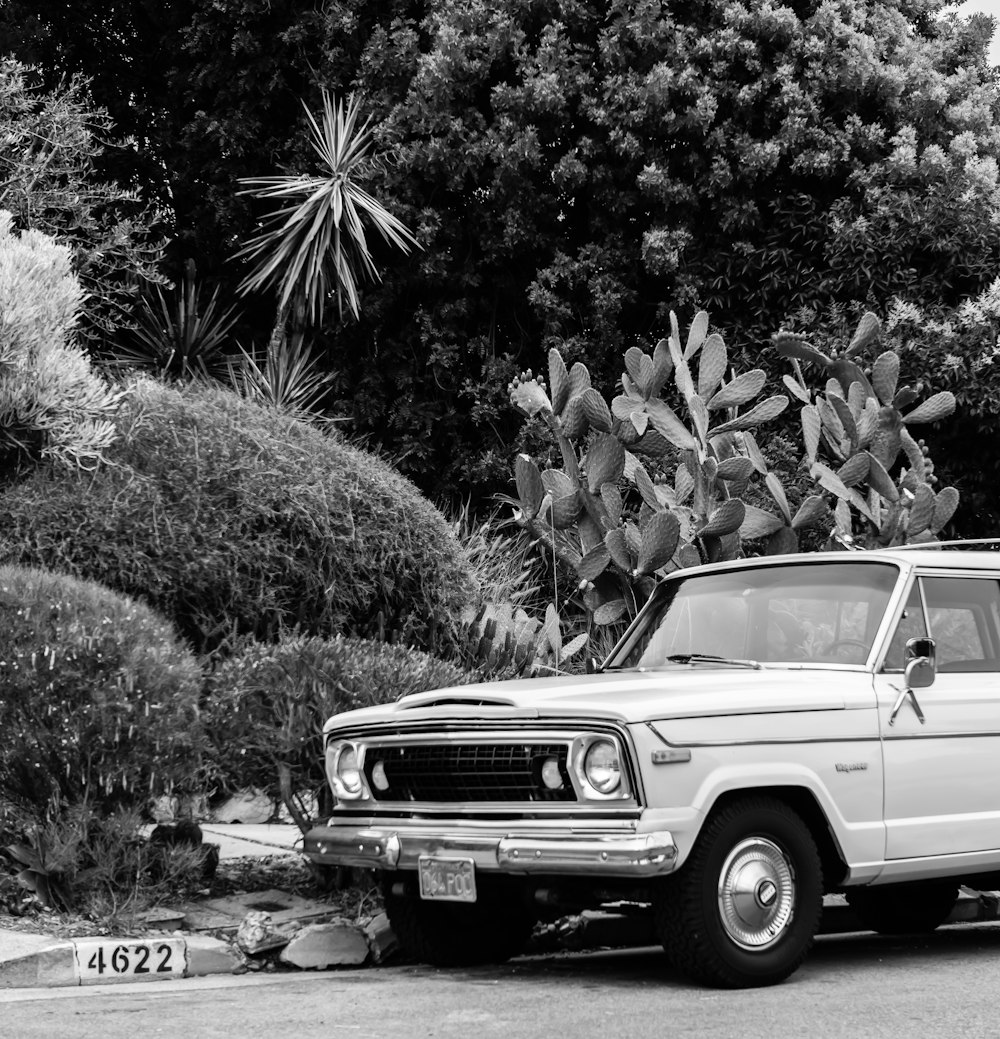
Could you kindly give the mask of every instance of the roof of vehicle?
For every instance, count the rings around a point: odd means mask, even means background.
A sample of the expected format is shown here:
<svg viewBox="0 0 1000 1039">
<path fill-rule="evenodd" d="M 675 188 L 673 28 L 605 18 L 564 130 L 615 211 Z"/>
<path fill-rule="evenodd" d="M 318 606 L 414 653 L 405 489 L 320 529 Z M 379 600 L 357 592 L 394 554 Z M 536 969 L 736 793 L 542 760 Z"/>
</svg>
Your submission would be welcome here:
<svg viewBox="0 0 1000 1039">
<path fill-rule="evenodd" d="M 888 556 L 913 566 L 926 567 L 1000 570 L 1000 552 L 948 547 L 938 549 L 913 546 L 913 548 L 904 547 L 866 551 L 858 554 L 880 558 Z"/>
<path fill-rule="evenodd" d="M 675 571 L 668 576 L 686 577 L 694 573 L 761 565 L 785 565 L 826 563 L 891 562 L 907 569 L 916 567 L 926 568 L 978 570 L 1000 570 L 1000 551 L 952 547 L 953 543 L 942 543 L 949 547 L 936 548 L 917 546 L 901 546 L 892 548 L 851 551 L 847 550 L 788 554 L 758 557 L 749 557 Z M 970 545 L 981 544 L 969 541 Z"/>
</svg>

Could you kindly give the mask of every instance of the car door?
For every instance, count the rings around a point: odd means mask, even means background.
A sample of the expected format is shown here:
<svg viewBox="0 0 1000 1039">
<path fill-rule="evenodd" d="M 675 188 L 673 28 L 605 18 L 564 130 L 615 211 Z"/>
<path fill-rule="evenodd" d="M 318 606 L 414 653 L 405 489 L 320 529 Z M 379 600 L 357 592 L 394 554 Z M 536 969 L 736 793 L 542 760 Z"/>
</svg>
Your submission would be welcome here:
<svg viewBox="0 0 1000 1039">
<path fill-rule="evenodd" d="M 918 574 L 879 673 L 875 677 L 884 760 L 885 791 L 886 859 L 904 859 L 1000 849 L 1000 584 L 995 577 L 958 573 L 946 575 Z M 937 674 L 932 686 L 905 694 L 902 659 L 907 638 L 926 634 L 936 641 Z"/>
</svg>

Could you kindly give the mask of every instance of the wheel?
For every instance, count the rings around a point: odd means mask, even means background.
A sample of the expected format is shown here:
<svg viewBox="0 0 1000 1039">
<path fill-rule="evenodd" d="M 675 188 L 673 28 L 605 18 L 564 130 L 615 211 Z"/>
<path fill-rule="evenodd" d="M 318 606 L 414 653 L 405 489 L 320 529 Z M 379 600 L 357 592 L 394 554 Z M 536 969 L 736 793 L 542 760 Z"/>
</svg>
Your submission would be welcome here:
<svg viewBox="0 0 1000 1039">
<path fill-rule="evenodd" d="M 875 887 L 849 888 L 846 892 L 846 899 L 864 927 L 881 934 L 894 935 L 931 932 L 946 921 L 954 906 L 958 895 L 957 884 L 945 882 L 916 882 L 904 884 Z"/>
<path fill-rule="evenodd" d="M 813 835 L 799 816 L 783 801 L 758 795 L 731 802 L 710 816 L 681 871 L 665 880 L 653 898 L 657 932 L 670 961 L 679 971 L 699 983 L 728 988 L 756 987 L 778 983 L 793 973 L 805 958 L 819 925 L 822 908 L 822 869 Z"/>
<path fill-rule="evenodd" d="M 510 878 L 477 877 L 478 897 L 475 903 L 441 902 L 421 900 L 415 874 L 404 872 L 386 874 L 383 887 L 386 913 L 401 947 L 415 960 L 442 967 L 465 966 L 503 962 L 522 951 L 538 917 L 522 896 L 522 888 Z M 403 893 L 394 893 L 393 888 L 401 882 Z"/>
</svg>

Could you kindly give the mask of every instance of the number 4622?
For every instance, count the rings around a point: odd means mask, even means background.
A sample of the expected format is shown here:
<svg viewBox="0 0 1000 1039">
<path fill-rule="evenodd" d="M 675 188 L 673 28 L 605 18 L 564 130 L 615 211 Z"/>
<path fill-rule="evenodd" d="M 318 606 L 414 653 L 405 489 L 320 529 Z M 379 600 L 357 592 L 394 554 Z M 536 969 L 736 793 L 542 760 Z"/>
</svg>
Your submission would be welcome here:
<svg viewBox="0 0 1000 1039">
<path fill-rule="evenodd" d="M 142 944 L 130 946 L 116 945 L 110 954 L 106 958 L 104 946 L 98 947 L 87 962 L 87 969 L 102 974 L 113 972 L 117 974 L 133 973 L 137 975 L 155 973 L 174 973 L 174 967 L 171 961 L 174 950 L 170 945 L 165 943 L 153 946 Z"/>
</svg>

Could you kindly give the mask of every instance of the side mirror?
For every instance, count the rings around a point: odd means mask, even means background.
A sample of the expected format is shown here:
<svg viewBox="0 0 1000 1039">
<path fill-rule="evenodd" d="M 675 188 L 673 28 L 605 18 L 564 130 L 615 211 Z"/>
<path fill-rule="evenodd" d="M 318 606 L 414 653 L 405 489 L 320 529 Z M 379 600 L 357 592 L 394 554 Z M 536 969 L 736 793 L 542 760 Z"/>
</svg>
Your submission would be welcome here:
<svg viewBox="0 0 1000 1039">
<path fill-rule="evenodd" d="M 586 660 L 586 674 L 593 674 L 599 672 L 599 662 L 597 658 L 593 656 L 588 656 Z"/>
<path fill-rule="evenodd" d="M 928 637 L 916 637 L 908 640 L 905 649 L 905 661 L 904 680 L 907 688 L 911 689 L 928 687 L 934 683 L 936 675 L 935 650 L 935 643 L 933 639 Z"/>
</svg>

